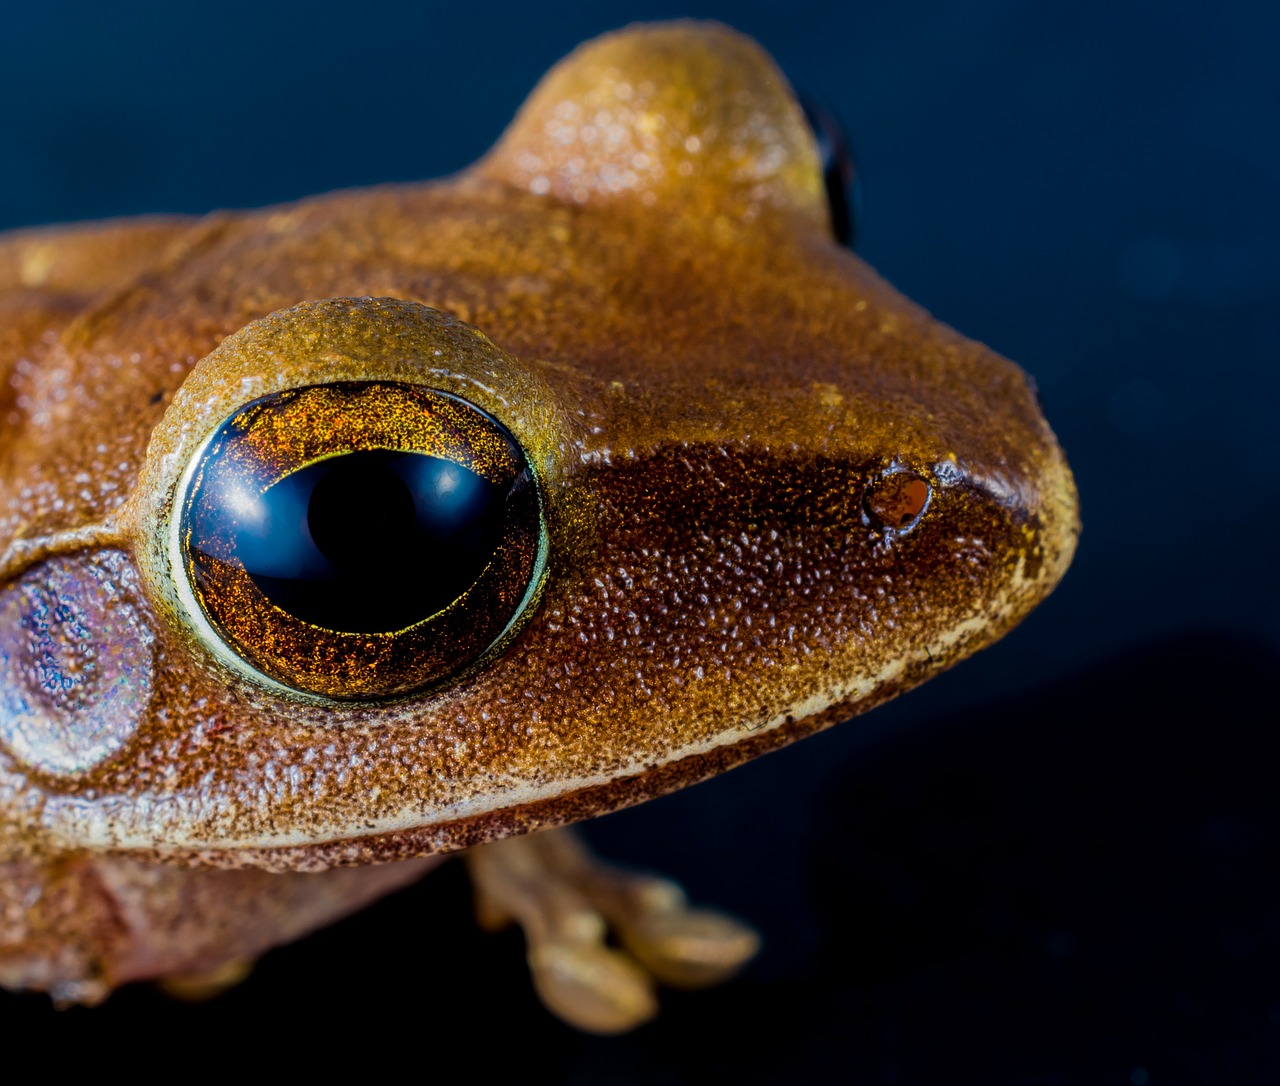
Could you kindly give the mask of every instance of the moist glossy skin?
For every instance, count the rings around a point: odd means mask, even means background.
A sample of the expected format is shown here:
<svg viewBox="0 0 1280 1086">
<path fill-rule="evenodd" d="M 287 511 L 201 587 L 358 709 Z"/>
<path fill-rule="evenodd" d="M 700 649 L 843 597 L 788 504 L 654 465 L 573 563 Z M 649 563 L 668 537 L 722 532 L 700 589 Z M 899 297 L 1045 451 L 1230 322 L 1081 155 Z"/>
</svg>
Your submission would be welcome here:
<svg viewBox="0 0 1280 1086">
<path fill-rule="evenodd" d="M 595 815 L 693 782 L 874 706 L 1001 636 L 1053 588 L 1071 558 L 1077 527 L 1073 480 L 1020 369 L 927 316 L 832 240 L 815 146 L 787 86 L 756 45 L 717 26 L 675 24 L 628 31 L 587 45 L 548 75 L 489 157 L 445 182 L 339 193 L 263 211 L 17 232 L 0 241 L 0 860 L 37 866 L 101 855 L 300 870 L 420 856 Z M 300 384 L 371 379 L 418 382 L 471 401 L 513 433 L 536 469 L 547 510 L 546 574 L 540 597 L 504 646 L 428 692 L 389 702 L 330 702 L 263 682 L 201 634 L 185 608 L 169 551 L 175 496 L 200 443 L 244 403 Z M 928 484 L 928 506 L 907 531 L 896 526 L 892 475 L 905 470 Z"/>
</svg>

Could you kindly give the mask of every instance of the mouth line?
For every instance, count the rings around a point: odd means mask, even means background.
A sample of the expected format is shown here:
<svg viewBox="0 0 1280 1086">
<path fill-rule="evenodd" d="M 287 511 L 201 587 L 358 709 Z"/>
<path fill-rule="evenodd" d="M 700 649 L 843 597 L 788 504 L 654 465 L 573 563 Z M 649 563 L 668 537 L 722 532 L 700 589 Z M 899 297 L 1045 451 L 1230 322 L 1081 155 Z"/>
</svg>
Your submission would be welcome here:
<svg viewBox="0 0 1280 1086">
<path fill-rule="evenodd" d="M 182 810 L 191 806 L 189 797 L 104 797 L 92 803 L 74 795 L 50 799 L 43 813 L 43 825 L 56 842 L 69 848 L 131 852 L 144 851 L 165 855 L 282 850 L 305 852 L 308 847 L 322 848 L 333 843 L 421 831 L 542 803 L 623 780 L 638 782 L 654 769 L 708 754 L 812 718 L 840 705 L 849 705 L 849 716 L 857 715 L 857 705 L 900 678 L 911 667 L 936 670 L 964 656 L 975 639 L 985 644 L 991 637 L 991 611 L 966 617 L 911 654 L 896 658 L 874 673 L 865 673 L 825 687 L 789 705 L 786 710 L 764 719 L 746 719 L 706 740 L 674 748 L 656 762 L 653 756 L 635 758 L 608 771 L 539 785 L 509 779 L 502 783 L 486 778 L 483 793 L 435 808 L 427 818 L 421 809 L 404 808 L 382 817 L 360 819 L 358 825 L 314 823 L 306 830 L 264 831 L 228 838 L 208 831 L 208 824 L 220 820 L 217 813 L 200 818 L 206 829 L 190 820 L 183 826 Z M 169 827 L 162 835 L 142 833 L 131 826 Z M 224 804 L 224 818 L 235 818 L 232 803 Z"/>
</svg>

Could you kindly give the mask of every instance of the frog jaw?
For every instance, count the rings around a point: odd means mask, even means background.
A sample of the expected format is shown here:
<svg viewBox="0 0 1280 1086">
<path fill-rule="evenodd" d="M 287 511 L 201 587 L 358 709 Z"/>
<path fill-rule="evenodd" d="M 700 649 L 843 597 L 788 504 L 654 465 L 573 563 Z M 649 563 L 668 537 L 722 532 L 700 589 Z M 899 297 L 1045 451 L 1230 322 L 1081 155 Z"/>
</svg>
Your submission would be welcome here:
<svg viewBox="0 0 1280 1086">
<path fill-rule="evenodd" d="M 451 690 L 371 716 L 350 707 L 340 723 L 292 705 L 299 743 L 341 745 L 357 763 L 411 735 L 432 740 L 462 711 L 468 724 L 491 717 L 528 691 L 522 726 L 546 725 L 524 751 L 495 732 L 455 727 L 449 740 L 475 743 L 470 791 L 456 761 L 450 773 L 462 786 L 424 817 L 424 790 L 409 804 L 378 810 L 379 786 L 337 789 L 319 812 L 288 803 L 281 811 L 293 824 L 280 833 L 247 830 L 232 808 L 192 825 L 171 824 L 161 846 L 152 834 L 163 807 L 150 807 L 144 834 L 120 832 L 136 819 L 118 805 L 49 807 L 79 843 L 224 864 L 301 868 L 415 856 L 588 817 L 688 785 L 880 704 L 998 637 L 1044 595 L 1065 569 L 1075 532 L 1073 492 L 1065 465 L 1052 446 L 1049 473 L 1035 482 L 968 476 L 953 460 L 894 450 L 859 464 L 789 452 L 782 457 L 738 443 L 663 449 L 579 471 L 575 485 L 592 492 L 598 515 L 583 539 L 558 537 L 559 567 L 530 626 L 491 668 Z M 867 518 L 867 490 L 886 476 L 918 471 L 933 490 L 927 508 L 910 530 L 889 530 Z M 442 773 L 439 763 L 410 767 L 409 776 Z M 669 612 L 684 599 L 691 605 L 673 619 Z M 1018 503 L 1042 494 L 1037 508 Z M 555 671 L 570 681 L 547 681 Z"/>
<path fill-rule="evenodd" d="M 162 749 L 131 766 L 109 761 L 82 783 L 99 793 L 89 801 L 75 789 L 48 796 L 41 815 L 46 832 L 63 846 L 121 850 L 222 863 L 299 867 L 412 856 L 593 815 L 684 786 L 879 704 L 1000 636 L 1057 583 L 1075 543 L 1074 489 L 1062 458 L 1017 368 L 925 319 L 899 300 L 901 353 L 936 362 L 903 378 L 894 358 L 850 352 L 858 333 L 815 339 L 761 388 L 756 366 L 734 366 L 693 337 L 681 341 L 722 400 L 666 399 L 635 389 L 635 372 L 614 370 L 621 379 L 521 361 L 419 305 L 390 301 L 340 300 L 305 305 L 229 339 L 190 382 L 153 438 L 151 463 L 181 477 L 180 442 L 200 443 L 189 404 L 216 422 L 234 403 L 217 404 L 218 388 L 240 398 L 244 374 L 285 353 L 296 359 L 288 381 L 314 380 L 298 359 L 306 342 L 329 375 L 369 374 L 370 358 L 405 358 L 376 347 L 384 331 L 403 343 L 410 327 L 478 347 L 496 412 L 517 403 L 548 494 L 550 545 L 547 588 L 535 615 L 502 655 L 450 686 L 392 704 L 321 706 L 272 694 L 219 669 L 174 610 L 155 626 L 159 657 L 186 663 L 158 671 L 153 706 L 165 709 L 137 737 Z M 929 486 L 929 502 L 910 530 L 874 522 L 868 496 L 884 479 L 907 473 Z M 174 507 L 162 480 L 126 511 L 135 555 L 171 537 L 152 520 Z M 319 334 L 315 322 L 336 319 L 349 330 L 360 312 L 376 342 L 342 362 L 337 332 Z M 994 387 L 1002 394 L 984 414 L 972 390 Z M 149 596 L 157 616 L 172 607 L 162 583 Z M 850 297 L 867 298 L 866 280 L 855 264 Z M 469 357 L 464 349 L 443 369 L 465 376 Z M 877 293 L 876 328 L 894 298 Z M 241 348 L 263 333 L 265 353 Z"/>
</svg>

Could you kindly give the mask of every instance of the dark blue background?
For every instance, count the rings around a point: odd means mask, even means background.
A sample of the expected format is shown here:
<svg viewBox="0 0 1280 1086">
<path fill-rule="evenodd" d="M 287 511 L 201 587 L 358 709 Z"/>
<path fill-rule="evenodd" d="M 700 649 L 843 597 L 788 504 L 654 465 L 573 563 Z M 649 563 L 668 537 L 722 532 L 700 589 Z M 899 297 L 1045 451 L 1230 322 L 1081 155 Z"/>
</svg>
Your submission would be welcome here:
<svg viewBox="0 0 1280 1086">
<path fill-rule="evenodd" d="M 491 1069 L 518 1069 L 533 1050 L 548 1076 L 573 1081 L 831 1081 L 838 1071 L 868 1082 L 1260 1082 L 1280 1079 L 1279 803 L 1268 772 L 1277 656 L 1280 342 L 1280 7 L 1236 0 L 1208 3 L 1079 2 L 1066 8 L 1020 1 L 828 4 L 793 2 L 682 9 L 643 5 L 222 4 L 195 12 L 171 4 L 26 6 L 6 13 L 0 53 L 0 227 L 145 212 L 262 205 L 340 186 L 439 176 L 482 154 L 541 73 L 582 39 L 632 20 L 692 14 L 722 18 L 760 39 L 796 81 L 839 112 L 856 143 L 866 193 L 859 252 L 909 296 L 1030 370 L 1079 478 L 1085 527 L 1078 560 L 1057 594 L 1003 643 L 895 705 L 715 782 L 593 827 L 601 846 L 684 876 L 697 897 L 735 908 L 766 931 L 768 951 L 732 990 L 670 1000 L 661 1023 L 621 1042 L 585 1041 L 541 1017 L 519 972 L 519 941 L 471 935 L 461 879 L 447 876 L 307 944 L 272 955 L 246 988 L 208 1008 L 174 1008 L 144 991 L 125 993 L 100 1012 L 49 1018 L 32 998 L 4 1002 L 34 1027 L 86 1040 L 162 1018 L 176 1040 L 236 1028 L 269 1039 L 273 1021 L 334 1016 L 354 1031 L 403 1030 L 408 1048 L 507 1036 Z"/>
</svg>

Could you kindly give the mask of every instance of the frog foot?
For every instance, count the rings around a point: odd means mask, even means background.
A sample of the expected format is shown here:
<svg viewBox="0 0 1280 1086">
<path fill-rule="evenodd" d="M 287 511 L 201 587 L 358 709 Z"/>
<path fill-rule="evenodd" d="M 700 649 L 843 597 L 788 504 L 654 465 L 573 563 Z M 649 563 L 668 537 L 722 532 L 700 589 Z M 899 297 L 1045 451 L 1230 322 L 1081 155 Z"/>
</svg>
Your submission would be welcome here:
<svg viewBox="0 0 1280 1086">
<path fill-rule="evenodd" d="M 715 910 L 691 908 L 682 889 L 670 880 L 618 868 L 595 857 L 572 829 L 558 829 L 504 840 L 472 849 L 465 855 L 475 889 L 477 918 L 482 927 L 493 931 L 517 922 L 525 934 L 534 986 L 544 1006 L 567 1023 L 590 1032 L 609 1034 L 628 1031 L 656 1015 L 655 981 L 679 988 L 700 988 L 728 979 L 756 953 L 760 941 L 755 932 L 741 921 Z M 611 931 L 622 949 L 605 944 Z"/>
</svg>

